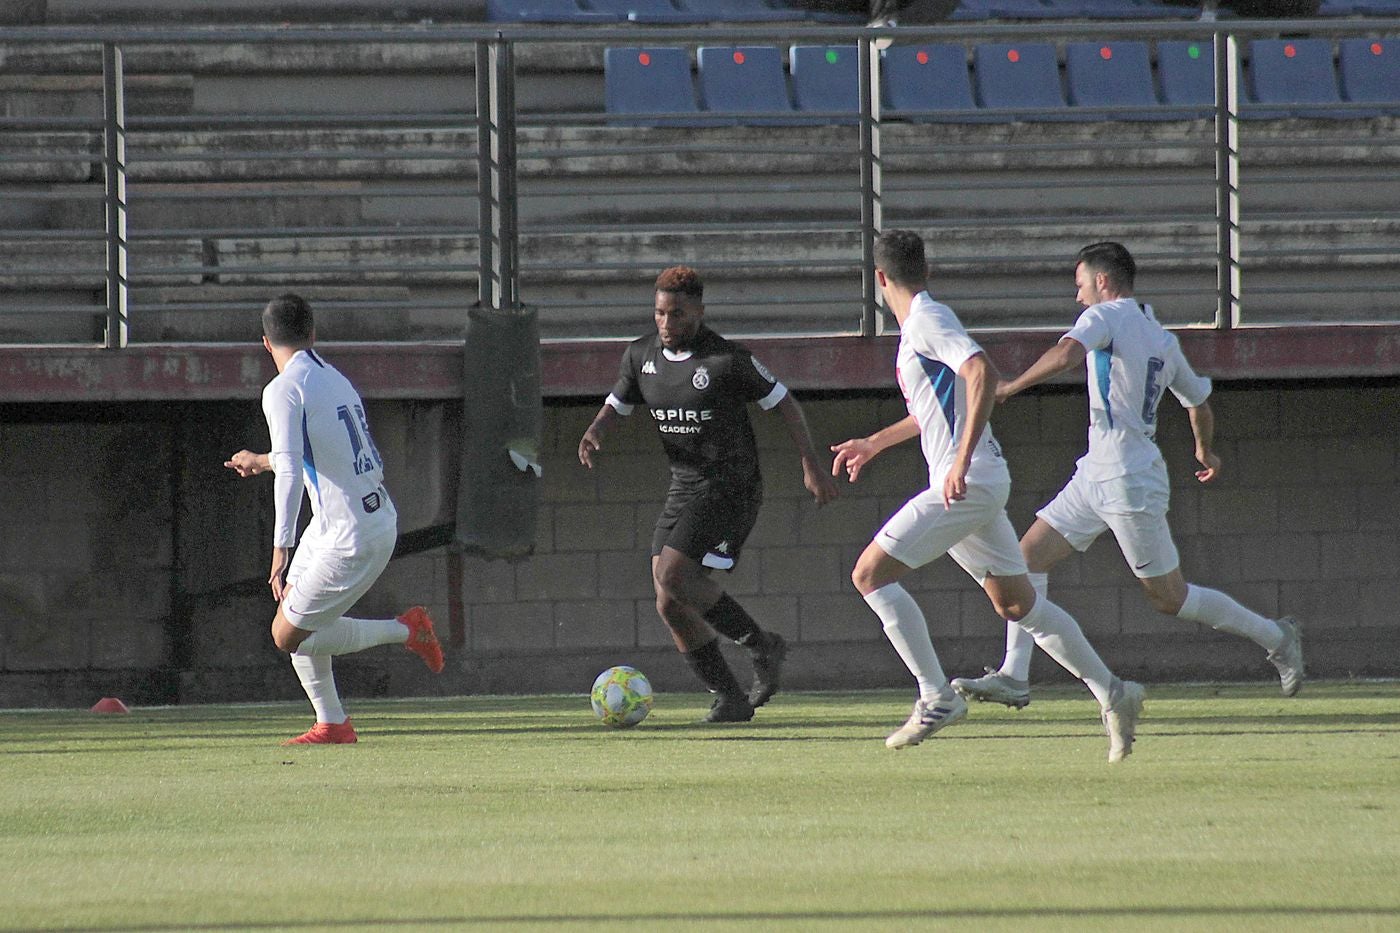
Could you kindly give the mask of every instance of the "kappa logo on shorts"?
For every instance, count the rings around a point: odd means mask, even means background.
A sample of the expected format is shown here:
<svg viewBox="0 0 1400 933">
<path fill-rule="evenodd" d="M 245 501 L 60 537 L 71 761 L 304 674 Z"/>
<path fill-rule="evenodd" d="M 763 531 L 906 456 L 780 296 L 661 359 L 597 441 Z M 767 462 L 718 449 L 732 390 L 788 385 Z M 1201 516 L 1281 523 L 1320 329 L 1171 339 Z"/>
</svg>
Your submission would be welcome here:
<svg viewBox="0 0 1400 933">
<path fill-rule="evenodd" d="M 654 360 L 646 360 L 641 367 L 642 374 L 657 375 L 657 369 Z"/>
<path fill-rule="evenodd" d="M 692 378 L 692 384 L 695 389 L 703 391 L 710 385 L 710 376 L 706 366 L 699 366 L 696 369 Z"/>
<path fill-rule="evenodd" d="M 362 505 L 367 513 L 372 513 L 378 510 L 382 504 L 382 499 L 377 491 L 368 494 L 362 497 Z"/>
</svg>

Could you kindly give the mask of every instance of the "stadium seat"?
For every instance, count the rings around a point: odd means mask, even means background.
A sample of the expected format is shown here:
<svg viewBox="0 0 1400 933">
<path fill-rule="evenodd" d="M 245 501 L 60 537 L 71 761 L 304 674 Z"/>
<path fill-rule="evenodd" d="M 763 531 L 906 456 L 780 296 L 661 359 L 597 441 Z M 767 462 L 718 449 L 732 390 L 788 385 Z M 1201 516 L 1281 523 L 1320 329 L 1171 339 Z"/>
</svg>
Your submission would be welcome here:
<svg viewBox="0 0 1400 933">
<path fill-rule="evenodd" d="M 679 10 L 668 0 L 583 0 L 591 11 L 612 14 L 623 20 L 639 23 L 664 24 L 668 23 L 679 24 L 704 22 L 706 17 L 693 13 Z"/>
<path fill-rule="evenodd" d="M 1131 107 L 1139 109 L 1101 115 L 1100 118 L 1140 120 L 1179 119 L 1178 115 L 1161 112 L 1154 85 L 1147 45 L 1137 41 L 1074 42 L 1066 46 L 1066 74 L 1070 103 L 1077 107 Z"/>
<path fill-rule="evenodd" d="M 1204 117 L 1210 114 L 1215 106 L 1213 47 L 1209 40 L 1163 40 L 1156 44 L 1157 66 L 1163 104 L 1173 107 L 1194 109 L 1176 112 L 1178 118 Z"/>
<path fill-rule="evenodd" d="M 776 9 L 761 0 L 677 0 L 677 5 L 683 10 L 703 17 L 705 21 L 716 22 L 768 22 L 791 21 L 795 18 L 794 11 Z"/>
<path fill-rule="evenodd" d="M 778 117 L 793 112 L 780 51 L 773 46 L 702 46 L 698 51 L 700 88 L 704 107 L 711 111 L 744 114 L 736 121 L 751 125 L 786 123 L 792 122 L 784 119 L 763 120 L 763 115 Z"/>
<path fill-rule="evenodd" d="M 686 49 L 669 47 L 622 47 L 606 49 L 604 54 L 605 106 L 608 113 L 618 114 L 673 115 L 697 114 L 699 110 L 691 74 L 690 56 Z M 700 121 L 664 120 L 655 122 L 661 125 L 696 125 Z"/>
<path fill-rule="evenodd" d="M 882 65 L 884 101 L 896 117 L 917 120 L 964 122 L 978 122 L 994 119 L 980 114 L 973 97 L 966 50 L 961 44 L 928 44 L 924 45 L 894 45 L 884 51 Z"/>
<path fill-rule="evenodd" d="M 1027 42 L 978 44 L 974 49 L 974 70 L 982 107 L 1004 110 L 1019 110 L 1066 111 L 1067 107 L 1062 90 L 1057 56 L 1054 45 L 1049 43 Z M 1035 121 L 1077 119 L 1074 115 L 1063 113 L 1017 113 L 1014 119 Z"/>
<path fill-rule="evenodd" d="M 1250 41 L 1249 46 L 1249 64 L 1248 73 L 1253 102 L 1265 105 L 1293 105 L 1284 110 L 1269 108 L 1262 111 L 1250 108 L 1243 110 L 1242 116 L 1261 118 L 1285 116 L 1347 118 L 1357 114 L 1325 107 L 1341 103 L 1330 40 L 1321 39 L 1269 39 Z"/>
<path fill-rule="evenodd" d="M 860 108 L 858 51 L 856 46 L 793 45 L 790 49 L 790 68 L 794 101 L 798 111 L 838 113 L 851 115 L 822 118 L 823 123 L 857 123 Z"/>
<path fill-rule="evenodd" d="M 577 0 L 487 0 L 487 20 L 493 22 L 578 23 L 616 23 L 624 18 L 612 13 L 583 10 Z"/>
<path fill-rule="evenodd" d="M 1352 38 L 1339 42 L 1339 73 L 1343 98 L 1350 102 L 1365 102 L 1386 105 L 1385 109 L 1392 113 L 1400 112 L 1400 40 Z"/>
</svg>

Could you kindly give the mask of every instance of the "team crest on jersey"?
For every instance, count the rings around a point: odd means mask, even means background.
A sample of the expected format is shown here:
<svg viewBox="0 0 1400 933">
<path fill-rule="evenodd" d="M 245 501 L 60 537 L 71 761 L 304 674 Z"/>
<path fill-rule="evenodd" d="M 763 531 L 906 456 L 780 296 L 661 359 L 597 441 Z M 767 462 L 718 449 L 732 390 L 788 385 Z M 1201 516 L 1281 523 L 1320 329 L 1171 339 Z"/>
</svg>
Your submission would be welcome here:
<svg viewBox="0 0 1400 933">
<path fill-rule="evenodd" d="M 752 364 L 761 377 L 770 383 L 776 383 L 776 379 L 766 367 L 755 357 L 751 357 Z"/>
<path fill-rule="evenodd" d="M 699 366 L 696 369 L 692 378 L 692 384 L 696 390 L 704 391 L 710 384 L 710 376 L 705 366 Z"/>
<path fill-rule="evenodd" d="M 657 369 L 654 360 L 646 360 L 641 367 L 642 374 L 646 374 L 657 375 Z"/>
</svg>

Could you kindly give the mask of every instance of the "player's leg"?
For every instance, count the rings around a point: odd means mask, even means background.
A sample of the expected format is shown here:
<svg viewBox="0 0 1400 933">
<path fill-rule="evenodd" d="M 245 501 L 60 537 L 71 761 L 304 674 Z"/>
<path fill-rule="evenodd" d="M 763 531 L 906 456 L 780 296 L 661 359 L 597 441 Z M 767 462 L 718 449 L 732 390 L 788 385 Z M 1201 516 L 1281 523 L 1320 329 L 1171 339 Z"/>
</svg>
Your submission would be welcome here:
<svg viewBox="0 0 1400 933">
<path fill-rule="evenodd" d="M 1180 570 L 1178 552 L 1171 535 L 1166 513 L 1166 492 L 1164 484 L 1155 490 L 1143 510 L 1105 516 L 1117 539 L 1126 560 L 1141 583 L 1150 603 L 1160 612 L 1250 639 L 1264 649 L 1268 658 L 1279 671 L 1283 693 L 1287 696 L 1296 695 L 1304 676 L 1300 626 L 1292 619 L 1271 620 L 1249 609 L 1221 591 L 1188 583 Z"/>
<path fill-rule="evenodd" d="M 852 582 L 882 623 L 884 633 L 918 684 L 919 696 L 906 723 L 886 738 L 887 747 L 900 748 L 916 745 L 935 732 L 964 718 L 967 704 L 951 689 L 931 640 L 927 621 L 919 606 L 899 581 L 910 571 L 934 560 L 985 519 L 977 502 L 962 500 L 945 509 L 941 491 L 928 489 L 911 499 L 889 520 L 863 552 L 852 574 Z"/>
<path fill-rule="evenodd" d="M 1063 490 L 1038 513 L 1036 520 L 1021 539 L 1019 547 L 1026 564 L 1031 585 L 1042 596 L 1048 596 L 1048 574 L 1051 569 L 1075 550 L 1084 551 L 1107 527 L 1095 513 L 1087 499 L 1087 483 L 1077 473 Z M 1035 641 L 1017 622 L 1008 619 L 1006 625 L 1006 652 L 999 669 L 987 668 L 983 677 L 954 679 L 953 686 L 964 697 L 1022 708 L 1030 702 L 1028 677 Z"/>
</svg>

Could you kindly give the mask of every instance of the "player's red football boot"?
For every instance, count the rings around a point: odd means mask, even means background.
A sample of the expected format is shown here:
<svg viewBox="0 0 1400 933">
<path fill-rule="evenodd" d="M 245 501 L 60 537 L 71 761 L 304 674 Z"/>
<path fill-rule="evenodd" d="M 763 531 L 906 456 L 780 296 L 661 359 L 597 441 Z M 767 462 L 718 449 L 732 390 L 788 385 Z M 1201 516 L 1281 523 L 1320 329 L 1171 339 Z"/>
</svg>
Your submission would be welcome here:
<svg viewBox="0 0 1400 933">
<path fill-rule="evenodd" d="M 399 622 L 408 627 L 410 632 L 405 648 L 419 656 L 433 673 L 440 673 L 444 666 L 444 656 L 440 642 L 435 633 L 433 623 L 426 609 L 419 605 L 411 608 L 397 618 Z"/>
<path fill-rule="evenodd" d="M 357 742 L 357 736 L 349 719 L 344 722 L 336 724 L 318 722 L 304 734 L 282 742 L 283 746 L 310 744 L 352 744 Z"/>
</svg>

